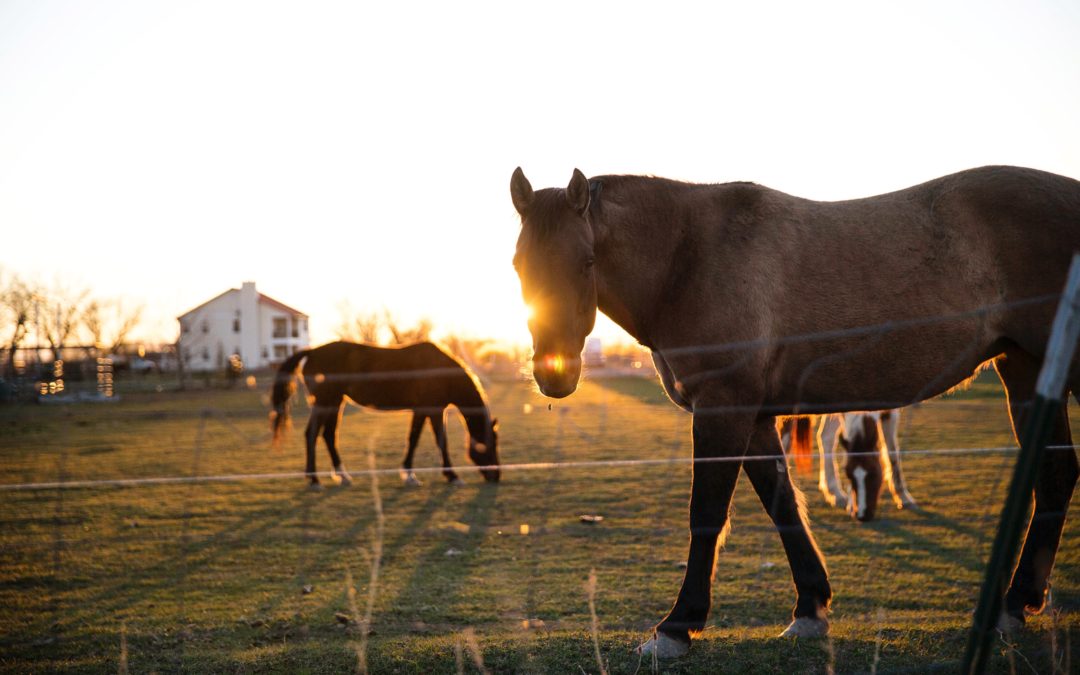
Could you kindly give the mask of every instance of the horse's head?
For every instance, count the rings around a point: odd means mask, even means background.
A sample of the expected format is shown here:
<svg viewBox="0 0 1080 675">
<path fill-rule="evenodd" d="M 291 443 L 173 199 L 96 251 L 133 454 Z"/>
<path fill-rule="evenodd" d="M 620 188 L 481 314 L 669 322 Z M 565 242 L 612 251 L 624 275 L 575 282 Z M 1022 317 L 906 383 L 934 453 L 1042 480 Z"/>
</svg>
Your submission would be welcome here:
<svg viewBox="0 0 1080 675">
<path fill-rule="evenodd" d="M 498 419 L 488 419 L 486 413 L 478 423 L 478 428 L 474 431 L 472 422 L 467 419 L 467 425 L 469 430 L 467 451 L 469 459 L 480 468 L 480 472 L 487 482 L 498 482 L 500 478 L 499 461 L 497 449 L 498 441 Z"/>
<path fill-rule="evenodd" d="M 590 189 L 587 178 L 576 168 L 566 189 L 549 188 L 535 192 L 519 167 L 511 179 L 511 197 L 523 223 L 513 262 L 521 283 L 523 297 L 531 312 L 528 324 L 533 340 L 533 374 L 541 392 L 548 397 L 561 398 L 575 392 L 581 371 L 581 354 L 586 338 L 594 326 L 597 309 L 597 294 L 594 267 L 593 232 L 588 220 Z"/>
<path fill-rule="evenodd" d="M 839 440 L 847 454 L 845 472 L 851 484 L 850 495 L 850 506 L 852 514 L 859 521 L 866 522 L 874 519 L 884 481 L 884 474 L 879 447 L 880 440 L 877 415 L 855 413 L 845 415 L 843 432 Z"/>
</svg>

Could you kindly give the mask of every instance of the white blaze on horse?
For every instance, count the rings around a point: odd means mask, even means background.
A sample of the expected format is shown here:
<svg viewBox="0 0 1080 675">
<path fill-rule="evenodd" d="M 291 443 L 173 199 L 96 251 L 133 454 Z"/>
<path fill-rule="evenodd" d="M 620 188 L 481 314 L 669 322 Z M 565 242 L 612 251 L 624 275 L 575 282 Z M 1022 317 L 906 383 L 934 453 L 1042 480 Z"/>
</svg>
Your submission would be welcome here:
<svg viewBox="0 0 1080 675">
<path fill-rule="evenodd" d="M 1073 251 L 1080 250 L 1080 181 L 1040 171 L 1013 167 L 985 167 L 950 175 L 892 193 L 841 202 L 816 202 L 750 183 L 703 185 L 642 176 L 601 176 L 590 179 L 576 169 L 567 187 L 534 191 L 520 168 L 512 175 L 510 192 L 522 225 L 514 260 L 525 302 L 530 305 L 534 378 L 543 394 L 560 399 L 575 392 L 581 369 L 580 355 L 599 309 L 650 350 L 670 399 L 692 415 L 694 465 L 689 514 L 689 545 L 685 575 L 676 602 L 640 651 L 666 657 L 684 653 L 706 624 L 712 601 L 712 576 L 738 474 L 744 470 L 784 543 L 796 591 L 793 620 L 783 635 L 825 635 L 832 592 L 825 565 L 785 465 L 774 417 L 842 412 L 855 400 L 861 409 L 893 409 L 936 396 L 970 377 L 981 364 L 991 360 L 1006 389 L 1014 431 L 1023 424 Z M 1033 518 L 1005 600 L 1005 613 L 1017 622 L 1042 608 L 1067 509 L 1080 470 L 1074 451 L 1049 449 L 1038 474 Z M 1047 445 L 1072 447 L 1068 420 L 1062 406 Z M 1080 368 L 1073 362 L 1066 381 L 1074 395 L 1080 391 Z"/>
</svg>

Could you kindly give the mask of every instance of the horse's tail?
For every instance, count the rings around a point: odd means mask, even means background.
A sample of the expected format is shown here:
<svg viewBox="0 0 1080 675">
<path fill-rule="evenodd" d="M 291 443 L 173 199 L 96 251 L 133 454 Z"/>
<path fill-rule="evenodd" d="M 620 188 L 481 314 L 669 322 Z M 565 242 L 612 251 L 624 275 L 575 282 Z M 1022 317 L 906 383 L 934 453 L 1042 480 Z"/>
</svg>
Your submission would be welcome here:
<svg viewBox="0 0 1080 675">
<path fill-rule="evenodd" d="M 294 354 L 283 363 L 276 374 L 273 386 L 271 399 L 273 408 L 270 415 L 272 434 L 272 443 L 276 447 L 279 443 L 282 430 L 289 425 L 289 400 L 296 390 L 295 376 L 301 360 L 307 356 L 311 350 L 302 350 Z"/>
<path fill-rule="evenodd" d="M 811 444 L 811 416 L 800 416 L 792 420 L 790 452 L 795 461 L 796 473 L 810 473 L 812 469 Z"/>
</svg>

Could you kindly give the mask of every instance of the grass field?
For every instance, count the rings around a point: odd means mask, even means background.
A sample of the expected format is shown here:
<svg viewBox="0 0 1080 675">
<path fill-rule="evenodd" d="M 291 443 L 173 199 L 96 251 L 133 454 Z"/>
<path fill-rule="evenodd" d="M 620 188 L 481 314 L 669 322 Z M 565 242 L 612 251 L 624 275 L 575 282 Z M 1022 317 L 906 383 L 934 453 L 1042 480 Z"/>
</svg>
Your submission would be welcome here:
<svg viewBox="0 0 1080 675">
<path fill-rule="evenodd" d="M 608 673 L 650 671 L 631 651 L 670 607 L 681 581 L 686 542 L 690 465 L 507 471 L 496 487 L 465 471 L 466 486 L 452 489 L 436 474 L 423 474 L 424 487 L 406 490 L 395 475 L 358 476 L 354 486 L 311 492 L 300 477 L 0 492 L 0 669 L 7 672 L 352 672 L 362 658 L 371 672 L 479 672 L 549 673 L 599 673 L 593 637 Z M 904 460 L 911 491 L 924 508 L 919 512 L 884 509 L 878 522 L 862 526 L 824 504 L 815 488 L 817 475 L 796 477 L 808 497 L 816 537 L 828 560 L 835 595 L 830 640 L 783 641 L 775 637 L 789 621 L 794 592 L 779 540 L 745 479 L 736 490 L 732 534 L 719 559 L 710 624 L 687 657 L 661 665 L 662 672 L 917 672 L 957 670 L 1014 454 L 912 454 Z M 280 450 L 269 448 L 264 385 L 254 390 L 127 393 L 119 403 L 0 407 L 0 483 L 292 473 L 302 470 L 303 403 L 298 404 L 296 426 Z M 651 380 L 587 380 L 576 395 L 551 406 L 525 383 L 493 383 L 488 391 L 500 425 L 503 463 L 689 457 L 689 416 L 669 405 Z M 1033 619 L 1014 645 L 1003 642 L 990 668 L 997 672 L 1076 671 L 1080 658 L 1080 543 L 1075 518 L 1068 523 L 1054 576 L 1054 610 Z M 970 389 L 907 414 L 900 440 L 907 450 L 1012 446 L 999 386 L 983 377 Z M 371 456 L 379 469 L 396 469 L 404 446 L 408 415 L 349 410 L 340 434 L 345 461 L 359 475 Z M 420 466 L 436 465 L 437 452 L 428 434 L 417 453 Z M 454 461 L 464 465 L 461 425 L 451 424 Z M 597 632 L 592 631 L 587 581 L 594 570 Z M 602 523 L 583 523 L 580 515 L 603 515 Z M 360 629 L 370 611 L 370 637 Z M 320 469 L 330 468 L 320 447 Z"/>
</svg>

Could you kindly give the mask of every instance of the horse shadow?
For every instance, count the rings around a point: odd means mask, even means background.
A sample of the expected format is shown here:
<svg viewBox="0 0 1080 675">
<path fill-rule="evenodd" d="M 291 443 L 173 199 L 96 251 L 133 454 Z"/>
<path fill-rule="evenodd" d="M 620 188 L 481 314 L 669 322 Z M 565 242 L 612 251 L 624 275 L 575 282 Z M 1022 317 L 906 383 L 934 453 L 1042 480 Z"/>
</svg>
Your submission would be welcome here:
<svg viewBox="0 0 1080 675">
<path fill-rule="evenodd" d="M 457 520 L 468 525 L 468 530 L 450 529 L 437 533 L 425 552 L 421 553 L 411 565 L 412 571 L 408 579 L 402 583 L 396 595 L 384 603 L 397 614 L 420 620 L 436 611 L 445 616 L 465 591 L 470 569 L 475 569 L 476 559 L 487 534 L 497 502 L 498 484 L 479 484 L 472 499 L 463 505 Z M 416 541 L 426 533 L 422 524 L 430 519 L 430 511 L 414 518 L 411 525 L 401 529 L 384 551 L 384 561 L 388 561 L 407 544 Z"/>
</svg>

